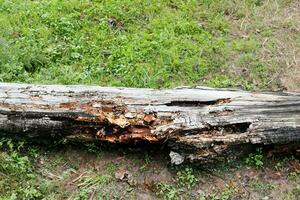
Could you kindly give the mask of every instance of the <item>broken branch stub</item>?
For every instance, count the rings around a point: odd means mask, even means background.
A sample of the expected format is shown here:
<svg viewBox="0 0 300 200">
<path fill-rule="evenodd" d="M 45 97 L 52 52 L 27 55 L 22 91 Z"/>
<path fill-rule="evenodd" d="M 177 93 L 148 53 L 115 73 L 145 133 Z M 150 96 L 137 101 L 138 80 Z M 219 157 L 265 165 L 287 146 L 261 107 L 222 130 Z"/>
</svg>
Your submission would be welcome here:
<svg viewBox="0 0 300 200">
<path fill-rule="evenodd" d="M 235 155 L 230 152 L 253 144 L 298 144 L 300 140 L 300 94 L 282 93 L 258 93 L 234 90 L 225 90 L 200 87 L 196 88 L 181 88 L 160 90 L 148 89 L 120 88 L 89 86 L 36 85 L 26 84 L 0 83 L 0 133 L 25 136 L 32 139 L 45 140 L 67 139 L 88 140 L 97 140 L 115 143 L 124 143 L 142 141 L 161 144 L 165 143 L 171 148 L 170 158 L 176 165 L 186 161 L 190 162 L 199 161 L 206 162 L 210 160 L 221 158 L 227 155 Z"/>
</svg>

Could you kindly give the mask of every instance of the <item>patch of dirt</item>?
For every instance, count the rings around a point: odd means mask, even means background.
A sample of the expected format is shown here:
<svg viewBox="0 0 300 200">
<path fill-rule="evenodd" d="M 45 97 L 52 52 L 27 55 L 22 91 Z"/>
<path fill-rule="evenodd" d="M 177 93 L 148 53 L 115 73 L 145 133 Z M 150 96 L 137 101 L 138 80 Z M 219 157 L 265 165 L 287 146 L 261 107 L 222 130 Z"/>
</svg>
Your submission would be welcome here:
<svg viewBox="0 0 300 200">
<path fill-rule="evenodd" d="M 287 91 L 296 92 L 300 92 L 300 51 L 298 54 L 298 62 L 297 66 L 294 66 L 288 69 L 283 75 L 281 79 L 282 84 L 286 89 Z"/>
<path fill-rule="evenodd" d="M 40 179 L 44 181 L 54 182 L 60 187 L 54 192 L 58 193 L 57 199 L 78 199 L 80 194 L 84 191 L 87 192 L 87 199 L 96 199 L 101 195 L 106 198 L 113 199 L 159 199 L 163 197 L 156 195 L 157 190 L 154 185 L 158 183 L 163 183 L 173 187 L 168 189 L 164 193 L 175 191 L 179 198 L 188 199 L 196 199 L 205 196 L 209 199 L 215 197 L 219 197 L 223 199 L 247 199 L 253 200 L 265 198 L 266 199 L 282 199 L 289 195 L 288 199 L 298 199 L 294 196 L 293 191 L 300 187 L 300 163 L 299 159 L 292 157 L 279 158 L 273 157 L 264 161 L 265 164 L 263 168 L 258 168 L 254 166 L 248 166 L 242 161 L 235 161 L 233 165 L 228 165 L 224 163 L 216 163 L 210 166 L 188 166 L 174 167 L 170 166 L 168 155 L 159 149 L 134 149 L 130 150 L 121 148 L 113 149 L 90 148 L 90 152 L 75 146 L 57 151 L 53 151 L 41 153 L 36 165 L 37 170 L 40 175 Z M 178 186 L 176 182 L 177 172 L 187 168 L 193 168 L 193 173 L 198 180 L 194 186 L 190 190 L 184 186 Z M 68 198 L 62 196 L 63 193 L 67 193 Z M 99 179 L 99 177 L 106 177 L 107 179 Z"/>
</svg>

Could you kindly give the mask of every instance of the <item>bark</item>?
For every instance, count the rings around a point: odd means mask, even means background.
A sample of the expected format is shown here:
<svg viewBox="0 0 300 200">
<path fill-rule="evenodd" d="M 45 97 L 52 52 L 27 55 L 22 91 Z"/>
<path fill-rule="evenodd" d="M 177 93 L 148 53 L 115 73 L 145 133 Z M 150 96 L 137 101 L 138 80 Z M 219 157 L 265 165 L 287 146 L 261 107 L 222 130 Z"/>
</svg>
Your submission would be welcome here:
<svg viewBox="0 0 300 200">
<path fill-rule="evenodd" d="M 185 161 L 208 161 L 216 158 L 237 155 L 232 153 L 254 144 L 271 144 L 298 145 L 300 141 L 300 94 L 292 93 L 262 93 L 233 90 L 214 89 L 202 87 L 196 88 L 180 88 L 159 90 L 149 89 L 119 88 L 91 86 L 34 85 L 26 84 L 0 83 L 0 134 L 2 133 L 28 137 L 33 140 L 53 140 L 62 139 L 95 140 L 117 143 L 126 143 L 144 141 L 151 143 L 166 144 L 170 147 L 172 163 L 179 164 Z"/>
</svg>

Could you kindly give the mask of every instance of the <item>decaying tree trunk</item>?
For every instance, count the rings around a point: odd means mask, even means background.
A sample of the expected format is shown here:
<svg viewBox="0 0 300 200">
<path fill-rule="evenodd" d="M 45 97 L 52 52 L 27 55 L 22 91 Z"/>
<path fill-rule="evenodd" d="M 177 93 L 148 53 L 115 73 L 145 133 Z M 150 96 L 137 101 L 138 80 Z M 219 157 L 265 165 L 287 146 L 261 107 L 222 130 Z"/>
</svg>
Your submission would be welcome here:
<svg viewBox="0 0 300 200">
<path fill-rule="evenodd" d="M 153 143 L 167 144 L 171 150 L 170 155 L 173 163 L 178 164 L 184 161 L 205 161 L 227 155 L 234 149 L 239 149 L 252 144 L 300 144 L 300 94 L 282 93 L 261 93 L 205 88 L 181 88 L 160 90 L 148 89 L 119 88 L 90 86 L 35 85 L 25 84 L 0 83 L 0 133 L 19 135 L 23 135 L 32 139 L 45 140 L 50 140 L 66 138 L 70 139 L 107 141 L 114 143 L 124 143 L 140 141 L 146 141 Z"/>
</svg>

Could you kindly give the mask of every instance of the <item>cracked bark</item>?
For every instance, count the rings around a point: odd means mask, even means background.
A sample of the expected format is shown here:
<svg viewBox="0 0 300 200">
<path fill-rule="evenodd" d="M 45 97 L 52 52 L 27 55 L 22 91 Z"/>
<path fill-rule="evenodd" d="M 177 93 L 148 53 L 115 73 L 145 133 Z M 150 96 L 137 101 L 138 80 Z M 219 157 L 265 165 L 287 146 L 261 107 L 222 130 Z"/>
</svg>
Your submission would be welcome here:
<svg viewBox="0 0 300 200">
<path fill-rule="evenodd" d="M 200 87 L 196 88 L 181 88 L 160 90 L 148 89 L 118 88 L 91 86 L 32 85 L 27 84 L 0 83 L 0 134 L 9 134 L 26 137 L 33 140 L 58 140 L 62 139 L 85 140 L 97 140 L 115 143 L 127 143 L 139 141 L 146 141 L 150 143 L 166 144 L 170 147 L 172 162 L 178 164 L 184 161 L 191 162 L 199 161 L 206 162 L 211 160 L 233 156 L 245 147 L 255 144 L 269 144 L 296 145 L 300 144 L 300 94 L 284 93 L 259 93 L 234 90 L 225 90 Z"/>
</svg>

